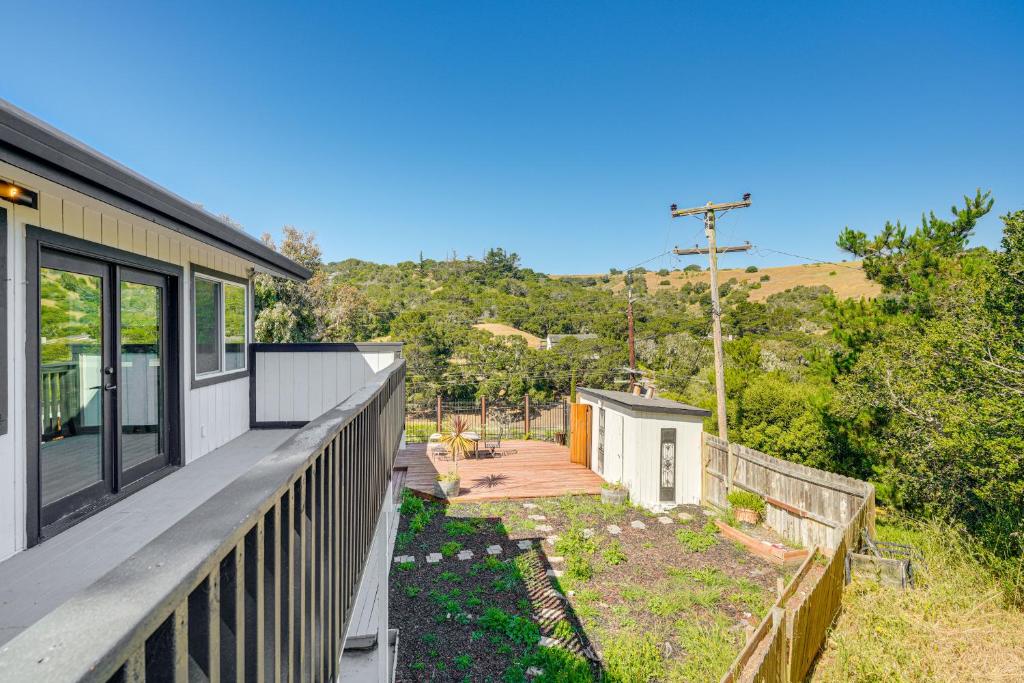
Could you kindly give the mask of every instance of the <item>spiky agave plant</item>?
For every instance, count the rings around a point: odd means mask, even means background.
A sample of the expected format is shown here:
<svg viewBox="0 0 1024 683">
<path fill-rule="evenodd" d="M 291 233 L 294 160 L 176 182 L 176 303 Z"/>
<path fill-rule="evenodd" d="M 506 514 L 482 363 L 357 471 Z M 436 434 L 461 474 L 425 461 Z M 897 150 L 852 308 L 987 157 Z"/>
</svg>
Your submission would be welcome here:
<svg viewBox="0 0 1024 683">
<path fill-rule="evenodd" d="M 465 417 L 460 415 L 457 415 L 452 418 L 449 431 L 442 435 L 442 442 L 452 454 L 455 465 L 455 472 L 457 473 L 457 462 L 460 455 L 465 457 L 473 446 L 473 441 L 466 436 L 469 429 L 469 424 Z"/>
</svg>

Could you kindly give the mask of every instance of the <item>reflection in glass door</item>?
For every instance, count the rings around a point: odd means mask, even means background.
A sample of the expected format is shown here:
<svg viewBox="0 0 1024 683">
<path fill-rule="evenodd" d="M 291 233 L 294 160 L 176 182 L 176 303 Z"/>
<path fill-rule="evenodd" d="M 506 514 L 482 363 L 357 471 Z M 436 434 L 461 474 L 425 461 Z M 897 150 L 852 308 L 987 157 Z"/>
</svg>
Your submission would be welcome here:
<svg viewBox="0 0 1024 683">
<path fill-rule="evenodd" d="M 41 250 L 39 265 L 39 440 L 38 461 L 40 526 L 44 528 L 64 517 L 98 505 L 127 486 L 169 464 L 167 417 L 167 375 L 168 321 L 167 277 L 54 251 Z"/>
<path fill-rule="evenodd" d="M 119 338 L 120 370 L 118 395 L 120 406 L 120 469 L 123 485 L 167 464 L 164 398 L 164 354 L 165 340 L 164 309 L 165 303 L 164 278 L 147 273 L 121 269 L 119 281 Z"/>
<path fill-rule="evenodd" d="M 41 503 L 44 524 L 110 490 L 110 472 L 106 459 L 109 419 L 104 370 L 110 368 L 107 339 L 109 324 L 104 305 L 104 294 L 107 269 L 100 264 L 64 255 L 45 254 L 40 270 L 40 354 L 39 395 L 41 424 L 39 462 Z"/>
</svg>

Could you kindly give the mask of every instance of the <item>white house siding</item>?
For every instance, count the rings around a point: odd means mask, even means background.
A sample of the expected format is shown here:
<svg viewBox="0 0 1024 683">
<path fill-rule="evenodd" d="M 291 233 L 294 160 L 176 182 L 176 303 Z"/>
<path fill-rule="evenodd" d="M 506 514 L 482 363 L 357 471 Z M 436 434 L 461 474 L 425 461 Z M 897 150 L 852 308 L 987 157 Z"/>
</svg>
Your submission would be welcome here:
<svg viewBox="0 0 1024 683">
<path fill-rule="evenodd" d="M 396 351 L 350 350 L 308 352 L 256 352 L 255 390 L 257 411 L 255 420 L 259 423 L 288 422 L 303 422 L 312 420 L 343 401 L 365 384 L 372 375 L 390 365 L 398 355 Z"/>
<path fill-rule="evenodd" d="M 182 302 L 185 340 L 182 362 L 182 386 L 184 433 L 182 447 L 185 463 L 190 462 L 248 430 L 248 378 L 195 390 L 190 390 L 191 354 L 189 295 L 189 262 L 242 278 L 254 264 L 6 163 L 0 160 L 0 175 L 38 193 L 38 210 L 0 200 L 0 204 L 8 213 L 8 291 L 8 405 L 10 410 L 8 433 L 0 438 L 0 561 L 26 547 L 25 515 L 26 505 L 26 372 L 24 351 L 26 340 L 26 226 L 31 225 L 181 266 L 184 270 L 185 297 Z M 206 436 L 199 436 L 205 426 Z"/>
</svg>

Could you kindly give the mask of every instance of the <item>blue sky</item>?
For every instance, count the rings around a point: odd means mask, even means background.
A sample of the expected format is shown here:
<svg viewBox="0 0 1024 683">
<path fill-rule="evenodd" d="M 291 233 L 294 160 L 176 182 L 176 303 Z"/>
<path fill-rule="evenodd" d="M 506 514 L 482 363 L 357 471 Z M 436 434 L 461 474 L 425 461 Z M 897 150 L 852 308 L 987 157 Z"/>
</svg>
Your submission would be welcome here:
<svg viewBox="0 0 1024 683">
<path fill-rule="evenodd" d="M 479 255 L 491 245 L 520 252 L 526 265 L 548 272 L 595 272 L 632 266 L 677 244 L 691 246 L 701 234 L 697 220 L 668 218 L 668 204 L 693 205 L 753 193 L 754 206 L 721 219 L 721 243 L 749 240 L 765 248 L 821 259 L 840 258 L 834 239 L 844 225 L 874 231 L 890 218 L 916 223 L 925 209 L 946 213 L 954 200 L 978 187 L 994 190 L 997 214 L 1024 207 L 1024 2 L 956 3 L 557 3 L 553 2 L 267 3 L 58 3 L 23 3 L 7 27 L 0 95 L 215 213 L 227 213 L 256 235 L 289 224 L 316 232 L 329 260 L 355 257 L 387 262 L 426 257 Z M 799 263 L 791 256 L 764 252 L 728 257 L 727 265 Z M 998 245 L 999 221 L 993 214 L 980 227 L 976 243 Z M 669 256 L 648 263 L 653 268 L 672 265 Z"/>
</svg>

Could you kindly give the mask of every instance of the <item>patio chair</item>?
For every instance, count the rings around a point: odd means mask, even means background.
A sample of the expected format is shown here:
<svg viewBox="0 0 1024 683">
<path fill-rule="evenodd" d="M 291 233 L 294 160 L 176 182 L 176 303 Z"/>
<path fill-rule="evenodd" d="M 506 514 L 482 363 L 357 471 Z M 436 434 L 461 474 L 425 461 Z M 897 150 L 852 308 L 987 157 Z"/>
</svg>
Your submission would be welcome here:
<svg viewBox="0 0 1024 683">
<path fill-rule="evenodd" d="M 440 433 L 432 433 L 428 439 L 427 446 L 428 459 L 436 456 L 442 459 L 447 459 L 448 453 L 448 448 L 441 442 L 442 436 Z"/>
<path fill-rule="evenodd" d="M 484 446 L 481 452 L 485 454 L 489 457 L 500 457 L 502 454 L 501 447 L 502 433 L 500 429 L 495 436 L 485 435 L 484 442 Z"/>
</svg>

